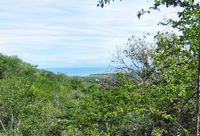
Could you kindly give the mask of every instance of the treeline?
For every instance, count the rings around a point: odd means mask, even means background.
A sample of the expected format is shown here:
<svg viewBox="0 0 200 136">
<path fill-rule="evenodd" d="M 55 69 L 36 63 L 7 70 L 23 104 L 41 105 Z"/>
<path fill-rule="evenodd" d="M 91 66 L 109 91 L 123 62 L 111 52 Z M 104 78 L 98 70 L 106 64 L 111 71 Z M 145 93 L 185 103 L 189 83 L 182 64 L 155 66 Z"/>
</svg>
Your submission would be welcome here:
<svg viewBox="0 0 200 136">
<path fill-rule="evenodd" d="M 69 77 L 63 74 L 55 74 L 49 71 L 39 70 L 35 67 L 22 61 L 16 57 L 0 55 L 0 131 L 2 135 L 23 135 L 27 136 L 34 135 L 78 135 L 134 135 L 153 135 L 157 136 L 164 135 L 194 135 L 195 131 L 195 116 L 196 112 L 195 105 L 196 73 L 197 57 L 194 51 L 179 44 L 179 38 L 173 34 L 166 33 L 157 35 L 156 48 L 151 50 L 147 49 L 148 45 L 144 46 L 137 50 L 132 50 L 140 44 L 144 45 L 142 40 L 129 40 L 129 46 L 121 52 L 126 54 L 130 51 L 132 51 L 131 57 L 127 55 L 125 59 L 132 59 L 136 61 L 135 66 L 129 65 L 132 61 L 126 61 L 127 64 L 123 63 L 118 67 L 122 72 L 96 83 L 87 82 L 78 78 Z"/>
</svg>

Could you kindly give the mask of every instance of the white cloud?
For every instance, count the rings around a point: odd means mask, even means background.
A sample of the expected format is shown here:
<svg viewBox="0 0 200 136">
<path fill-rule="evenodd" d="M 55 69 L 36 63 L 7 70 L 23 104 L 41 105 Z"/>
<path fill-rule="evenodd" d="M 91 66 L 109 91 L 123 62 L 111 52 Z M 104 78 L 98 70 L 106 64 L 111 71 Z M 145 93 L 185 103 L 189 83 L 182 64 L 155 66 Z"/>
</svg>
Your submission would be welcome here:
<svg viewBox="0 0 200 136">
<path fill-rule="evenodd" d="M 115 50 L 115 45 L 123 44 L 130 35 L 135 34 L 139 35 L 147 32 L 154 33 L 159 30 L 164 29 L 164 30 L 169 29 L 155 25 L 161 20 L 165 14 L 170 17 L 175 17 L 176 9 L 171 9 L 168 11 L 158 12 L 154 12 L 151 14 L 145 15 L 139 20 L 136 15 L 136 12 L 142 8 L 146 8 L 150 6 L 150 2 L 146 4 L 146 0 L 134 2 L 134 3 L 130 0 L 122 2 L 116 2 L 106 6 L 103 8 L 96 8 L 97 0 L 89 0 L 85 1 L 79 0 L 21 0 L 20 2 L 17 0 L 9 0 L 5 1 L 0 1 L 0 26 L 0 52 L 10 55 L 17 55 L 24 60 L 34 64 L 39 64 L 40 67 L 49 67 L 57 65 L 57 67 L 72 65 L 75 66 L 81 66 L 85 64 L 88 65 L 107 65 L 111 57 Z"/>
</svg>

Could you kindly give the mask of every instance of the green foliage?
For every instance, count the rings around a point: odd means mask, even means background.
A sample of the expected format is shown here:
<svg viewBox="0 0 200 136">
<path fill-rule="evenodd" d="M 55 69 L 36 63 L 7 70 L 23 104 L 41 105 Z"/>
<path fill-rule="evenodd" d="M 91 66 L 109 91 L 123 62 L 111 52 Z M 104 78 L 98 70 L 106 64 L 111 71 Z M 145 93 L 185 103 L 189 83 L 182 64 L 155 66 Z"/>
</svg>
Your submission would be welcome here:
<svg viewBox="0 0 200 136">
<path fill-rule="evenodd" d="M 102 84 L 99 77 L 69 77 L 63 74 L 55 74 L 48 71 L 35 69 L 36 67 L 26 63 L 16 57 L 7 56 L 0 54 L 0 135 L 12 135 L 23 136 L 35 135 L 41 136 L 46 135 L 50 136 L 63 135 L 73 135 L 77 136 L 94 135 L 100 135 L 111 136 L 115 135 L 134 136 L 167 136 L 176 135 L 187 136 L 195 134 L 195 94 L 197 75 L 197 53 L 199 49 L 199 22 L 200 18 L 199 3 L 193 1 L 171 0 L 156 0 L 154 5 L 150 9 L 158 9 L 161 5 L 170 6 L 178 6 L 183 8 L 183 11 L 179 12 L 179 20 L 169 20 L 164 23 L 178 29 L 183 34 L 179 35 L 167 33 L 158 33 L 155 37 L 157 48 L 151 53 L 151 58 L 152 64 L 150 68 L 142 68 L 149 77 L 145 77 L 148 82 L 139 81 L 135 82 L 130 78 L 122 73 L 113 74 L 102 80 Z M 108 0 L 100 0 L 100 6 L 110 2 Z M 139 68 L 134 72 L 142 73 Z M 136 53 L 134 50 L 130 52 Z M 142 14 L 146 11 L 143 10 Z"/>
<path fill-rule="evenodd" d="M 4 71 L 0 84 L 0 119 L 1 123 L 0 132 L 9 135 L 70 135 L 153 135 L 157 136 L 162 135 L 193 135 L 195 126 L 194 124 L 195 116 L 195 99 L 194 95 L 196 75 L 196 55 L 190 48 L 186 48 L 179 37 L 173 34 L 165 33 L 160 33 L 156 36 L 157 42 L 157 47 L 152 56 L 153 61 L 152 68 L 149 74 L 150 79 L 148 83 L 138 82 L 134 82 L 128 77 L 121 73 L 116 74 L 115 78 L 116 83 L 107 82 L 107 87 L 103 87 L 95 83 L 87 83 L 77 77 L 68 77 L 62 74 L 57 75 L 47 71 L 42 70 L 38 70 L 34 67 L 14 57 L 10 57 L 2 55 L 2 60 L 6 60 L 1 66 Z"/>
<path fill-rule="evenodd" d="M 138 14 L 139 19 L 144 13 L 149 13 L 153 10 L 159 10 L 163 5 L 167 7 L 171 6 L 176 7 L 180 7 L 183 9 L 176 14 L 180 17 L 176 20 L 170 19 L 165 22 L 160 23 L 166 25 L 170 25 L 174 28 L 179 30 L 182 33 L 178 36 L 171 34 L 162 33 L 158 33 L 155 37 L 157 41 L 157 48 L 153 56 L 153 61 L 154 65 L 153 70 L 150 74 L 151 75 L 150 80 L 151 82 L 147 85 L 143 85 L 139 88 L 144 91 L 142 96 L 137 95 L 142 98 L 144 103 L 140 104 L 146 107 L 143 108 L 149 113 L 144 115 L 153 120 L 153 123 L 149 121 L 145 122 L 154 128 L 149 128 L 144 125 L 140 127 L 145 128 L 151 131 L 153 135 L 195 135 L 195 110 L 196 105 L 195 96 L 197 76 L 197 55 L 199 50 L 200 38 L 200 24 L 200 4 L 198 1 L 190 0 L 155 0 L 153 6 L 146 10 L 142 9 Z M 109 1 L 100 1 L 102 5 L 109 3 Z M 148 108 L 144 105 L 148 104 Z"/>
<path fill-rule="evenodd" d="M 29 64 L 23 62 L 16 57 L 11 57 L 3 55 L 0 55 L 0 68 L 1 72 L 0 87 L 0 132 L 1 132 L 7 135 L 47 135 L 53 127 L 53 122 L 57 122 L 56 116 L 61 114 L 59 108 L 60 104 L 64 98 L 66 98 L 72 89 L 73 87 L 72 83 L 72 79 L 62 74 L 56 75 L 50 72 L 42 70 L 38 70 L 34 67 Z M 78 90 L 79 88 L 75 88 Z"/>
<path fill-rule="evenodd" d="M 100 6 L 102 8 L 103 8 L 105 4 L 110 4 L 111 1 L 116 1 L 114 0 L 99 0 L 99 3 L 97 4 L 98 8 Z M 121 1 L 123 0 L 119 0 Z"/>
</svg>

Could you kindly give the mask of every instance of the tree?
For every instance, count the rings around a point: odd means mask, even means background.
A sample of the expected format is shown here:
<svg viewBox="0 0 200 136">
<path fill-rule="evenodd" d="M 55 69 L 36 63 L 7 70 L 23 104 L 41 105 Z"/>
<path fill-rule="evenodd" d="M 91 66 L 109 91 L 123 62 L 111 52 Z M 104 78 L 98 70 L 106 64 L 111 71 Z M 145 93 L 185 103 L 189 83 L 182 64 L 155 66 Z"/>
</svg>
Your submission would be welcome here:
<svg viewBox="0 0 200 136">
<path fill-rule="evenodd" d="M 177 131 L 172 131 L 174 135 L 183 134 L 186 132 L 191 135 L 195 135 L 194 131 L 195 123 L 194 124 L 195 116 L 195 95 L 196 83 L 194 82 L 196 79 L 196 74 L 197 70 L 195 69 L 196 65 L 196 56 L 192 53 L 194 52 L 188 49 L 183 47 L 181 43 L 182 43 L 178 36 L 169 34 L 157 34 L 157 44 L 158 46 L 155 53 L 153 58 L 154 62 L 155 70 L 152 78 L 154 78 L 153 87 L 156 93 L 160 94 L 160 99 L 157 99 L 157 102 L 161 104 L 157 108 L 166 113 L 172 118 L 174 124 L 172 128 Z"/>
<path fill-rule="evenodd" d="M 179 36 L 180 41 L 179 44 L 186 47 L 183 48 L 189 48 L 189 50 L 191 50 L 195 57 L 198 62 L 197 71 L 197 88 L 196 95 L 197 99 L 196 104 L 197 102 L 196 111 L 196 135 L 199 136 L 200 134 L 199 130 L 200 118 L 200 107 L 199 109 L 200 103 L 199 105 L 200 97 L 200 49 L 200 4 L 198 1 L 192 0 L 154 0 L 154 5 L 147 10 L 142 9 L 139 13 L 138 11 L 138 15 L 139 19 L 144 13 L 150 13 L 152 9 L 153 10 L 159 10 L 162 4 L 163 5 L 167 7 L 171 6 L 176 7 L 181 7 L 183 10 L 177 13 L 180 19 L 176 20 L 170 19 L 163 23 L 162 24 L 166 25 L 170 25 L 174 28 L 178 29 L 178 30 L 183 33 Z M 103 7 L 104 5 L 105 4 L 110 3 L 110 0 L 103 0 L 99 1 L 99 6 Z"/>
<path fill-rule="evenodd" d="M 152 43 L 148 42 L 147 37 L 148 36 L 144 36 L 140 38 L 135 36 L 131 36 L 128 40 L 125 48 L 119 48 L 117 51 L 117 53 L 112 62 L 117 72 L 121 72 L 126 74 L 129 78 L 130 77 L 133 82 L 138 83 L 146 83 L 150 82 L 150 74 L 153 67 L 153 63 L 152 56 L 154 50 L 152 45 L 154 45 Z"/>
<path fill-rule="evenodd" d="M 155 1 L 154 6 L 153 5 L 152 9 L 158 9 L 161 5 L 165 5 L 167 7 L 172 6 L 176 7 L 178 6 L 183 8 L 183 11 L 178 12 L 179 19 L 177 20 L 170 19 L 166 22 L 163 24 L 167 25 L 171 25 L 174 28 L 178 29 L 181 33 L 182 31 L 182 35 L 179 36 L 181 42 L 180 44 L 189 46 L 188 48 L 192 51 L 198 60 L 198 67 L 197 65 L 198 72 L 196 78 L 197 76 L 197 88 L 196 95 L 197 99 L 196 114 L 196 127 L 197 127 L 196 131 L 196 135 L 199 136 L 200 134 L 199 130 L 200 120 L 200 107 L 199 109 L 200 103 L 199 105 L 200 97 L 199 99 L 200 95 L 200 30 L 200 3 L 193 0 L 187 0 L 189 1 L 183 0 L 157 0 L 159 1 Z M 139 16 L 143 14 L 145 12 L 143 11 L 144 12 L 139 12 Z"/>
</svg>

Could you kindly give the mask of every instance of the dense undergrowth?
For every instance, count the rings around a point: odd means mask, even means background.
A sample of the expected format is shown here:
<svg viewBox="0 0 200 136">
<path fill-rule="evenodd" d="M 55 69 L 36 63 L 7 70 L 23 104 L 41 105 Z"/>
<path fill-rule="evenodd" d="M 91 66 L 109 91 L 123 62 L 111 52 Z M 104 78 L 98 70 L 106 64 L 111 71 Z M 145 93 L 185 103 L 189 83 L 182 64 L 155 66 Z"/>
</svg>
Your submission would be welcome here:
<svg viewBox="0 0 200 136">
<path fill-rule="evenodd" d="M 69 77 L 63 74 L 55 74 L 51 72 L 37 69 L 36 67 L 24 62 L 16 57 L 10 56 L 0 55 L 0 131 L 2 135 L 26 135 L 24 136 L 37 135 L 39 136 L 44 135 L 95 135 L 142 135 L 193 135 L 195 131 L 195 91 L 196 69 L 196 56 L 192 51 L 185 48 L 181 45 L 177 44 L 178 38 L 173 35 L 158 35 L 157 49 L 151 53 L 151 66 L 143 68 L 142 75 L 133 78 L 142 78 L 142 80 L 135 80 L 127 74 L 117 73 L 116 75 L 103 80 L 98 83 L 85 81 L 77 77 Z"/>
</svg>

